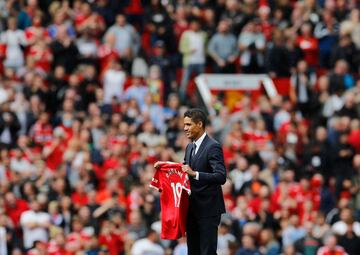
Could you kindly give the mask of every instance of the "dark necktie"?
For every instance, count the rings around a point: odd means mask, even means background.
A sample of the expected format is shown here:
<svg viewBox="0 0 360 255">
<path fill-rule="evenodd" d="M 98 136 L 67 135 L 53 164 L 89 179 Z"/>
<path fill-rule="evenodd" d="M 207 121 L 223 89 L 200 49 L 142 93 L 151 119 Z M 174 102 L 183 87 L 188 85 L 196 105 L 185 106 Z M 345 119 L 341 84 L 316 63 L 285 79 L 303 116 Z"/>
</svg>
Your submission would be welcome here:
<svg viewBox="0 0 360 255">
<path fill-rule="evenodd" d="M 190 164 L 192 164 L 192 159 L 194 158 L 196 150 L 196 145 L 194 142 L 193 144 L 190 157 Z"/>
<path fill-rule="evenodd" d="M 193 145 L 192 157 L 194 157 L 196 153 L 196 145 L 194 142 Z"/>
</svg>

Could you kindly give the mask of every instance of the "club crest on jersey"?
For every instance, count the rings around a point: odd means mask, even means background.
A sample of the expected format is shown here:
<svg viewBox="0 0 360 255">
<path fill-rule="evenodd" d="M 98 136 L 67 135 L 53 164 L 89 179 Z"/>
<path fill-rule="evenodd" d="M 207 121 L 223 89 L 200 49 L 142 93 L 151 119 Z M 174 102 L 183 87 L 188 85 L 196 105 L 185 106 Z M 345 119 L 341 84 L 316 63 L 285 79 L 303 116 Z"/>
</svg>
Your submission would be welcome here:
<svg viewBox="0 0 360 255">
<path fill-rule="evenodd" d="M 181 178 L 182 173 L 177 170 L 173 168 L 172 169 L 168 169 L 170 170 L 166 173 L 166 177 L 169 178 L 171 175 L 176 174 Z"/>
</svg>

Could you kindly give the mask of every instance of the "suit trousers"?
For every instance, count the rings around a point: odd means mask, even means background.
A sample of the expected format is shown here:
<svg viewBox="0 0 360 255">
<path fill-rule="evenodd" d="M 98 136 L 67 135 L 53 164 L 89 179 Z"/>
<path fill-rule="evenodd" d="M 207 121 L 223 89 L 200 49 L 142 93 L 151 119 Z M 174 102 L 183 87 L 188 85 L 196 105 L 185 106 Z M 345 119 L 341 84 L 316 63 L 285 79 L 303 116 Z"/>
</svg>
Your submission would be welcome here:
<svg viewBox="0 0 360 255">
<path fill-rule="evenodd" d="M 211 217 L 203 218 L 197 218 L 192 215 L 189 212 L 187 220 L 187 237 L 188 255 L 216 255 L 218 235 L 218 227 L 220 223 L 220 215 Z"/>
</svg>

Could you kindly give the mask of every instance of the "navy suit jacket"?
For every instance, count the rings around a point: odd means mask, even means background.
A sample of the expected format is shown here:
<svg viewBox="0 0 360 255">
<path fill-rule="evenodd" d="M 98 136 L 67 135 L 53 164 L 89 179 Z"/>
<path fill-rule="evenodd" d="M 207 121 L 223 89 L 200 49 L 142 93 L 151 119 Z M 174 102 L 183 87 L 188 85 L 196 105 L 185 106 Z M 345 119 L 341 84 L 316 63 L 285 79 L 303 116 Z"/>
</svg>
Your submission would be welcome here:
<svg viewBox="0 0 360 255">
<path fill-rule="evenodd" d="M 190 176 L 191 194 L 189 200 L 189 211 L 194 217 L 203 218 L 215 216 L 218 216 L 225 212 L 225 207 L 221 185 L 226 182 L 226 172 L 222 148 L 218 142 L 206 135 L 197 152 L 190 161 L 190 157 L 193 147 L 192 143 L 188 144 L 185 151 L 185 164 L 187 164 L 195 171 L 199 171 L 199 180 L 196 180 Z"/>
</svg>

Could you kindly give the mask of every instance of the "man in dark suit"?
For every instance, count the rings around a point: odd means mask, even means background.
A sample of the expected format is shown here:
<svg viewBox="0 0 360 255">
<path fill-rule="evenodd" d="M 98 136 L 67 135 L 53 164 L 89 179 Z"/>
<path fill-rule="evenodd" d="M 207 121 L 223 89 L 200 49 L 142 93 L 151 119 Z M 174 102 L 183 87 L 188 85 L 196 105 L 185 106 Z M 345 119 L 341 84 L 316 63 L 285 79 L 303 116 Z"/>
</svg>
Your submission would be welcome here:
<svg viewBox="0 0 360 255">
<path fill-rule="evenodd" d="M 186 135 L 192 142 L 186 147 L 183 171 L 187 173 L 190 178 L 191 192 L 189 199 L 189 206 L 187 228 L 187 242 L 189 255 L 215 255 L 217 248 L 217 235 L 221 214 L 225 212 L 225 208 L 221 185 L 225 183 L 226 179 L 226 172 L 223 155 L 222 148 L 220 144 L 208 136 L 205 131 L 207 119 L 206 113 L 199 109 L 190 109 L 184 113 L 184 130 Z"/>
</svg>

